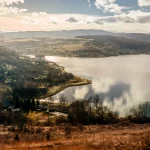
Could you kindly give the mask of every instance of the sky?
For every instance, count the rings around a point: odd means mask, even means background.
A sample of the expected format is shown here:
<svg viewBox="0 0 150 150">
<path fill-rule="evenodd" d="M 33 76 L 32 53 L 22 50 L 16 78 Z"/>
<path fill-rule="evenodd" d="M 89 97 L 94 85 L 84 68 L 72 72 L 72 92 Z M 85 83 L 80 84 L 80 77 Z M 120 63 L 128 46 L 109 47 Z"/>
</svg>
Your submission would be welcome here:
<svg viewBox="0 0 150 150">
<path fill-rule="evenodd" d="M 150 0 L 0 0 L 0 32 L 4 32 L 27 31 L 45 31 L 64 30 L 87 29 L 98 29 L 105 30 L 113 32 L 133 32 L 140 33 L 138 32 L 146 33 L 150 33 Z"/>
</svg>

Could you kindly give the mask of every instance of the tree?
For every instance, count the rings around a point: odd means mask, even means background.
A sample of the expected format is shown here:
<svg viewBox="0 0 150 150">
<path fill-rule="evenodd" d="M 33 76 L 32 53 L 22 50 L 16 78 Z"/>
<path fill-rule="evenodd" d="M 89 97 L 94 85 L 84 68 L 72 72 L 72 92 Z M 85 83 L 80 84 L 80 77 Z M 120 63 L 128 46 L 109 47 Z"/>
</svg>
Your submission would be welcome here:
<svg viewBox="0 0 150 150">
<path fill-rule="evenodd" d="M 68 116 L 70 121 L 76 124 L 89 124 L 89 116 L 87 111 L 87 107 L 88 105 L 87 101 L 81 100 L 80 101 L 76 101 L 72 103 L 69 107 L 69 116 Z"/>
<path fill-rule="evenodd" d="M 145 103 L 140 104 L 136 107 L 133 107 L 130 111 L 131 115 L 135 117 L 137 117 L 146 118 L 148 115 L 150 107 L 150 103 L 149 102 L 145 102 Z"/>
<path fill-rule="evenodd" d="M 29 98 L 27 101 L 27 109 L 30 110 L 31 110 L 31 100 Z"/>
<path fill-rule="evenodd" d="M 20 99 L 17 93 L 13 98 L 14 107 L 16 108 L 20 108 Z"/>
<path fill-rule="evenodd" d="M 32 99 L 31 105 L 31 109 L 34 110 L 35 108 L 35 99 Z"/>
<path fill-rule="evenodd" d="M 36 102 L 36 108 L 39 108 L 40 103 L 38 99 Z"/>
<path fill-rule="evenodd" d="M 11 96 L 6 96 L 3 101 L 3 105 L 4 107 L 8 107 L 13 105 L 13 97 Z"/>
<path fill-rule="evenodd" d="M 59 101 L 61 102 L 59 103 L 66 103 L 67 99 L 68 98 L 64 96 L 64 95 L 63 93 L 60 97 Z"/>
<path fill-rule="evenodd" d="M 97 94 L 93 96 L 93 102 L 95 106 L 96 112 L 97 114 L 98 109 L 98 105 L 101 105 L 102 104 L 102 100 L 101 102 L 99 95 L 98 96 Z"/>
</svg>

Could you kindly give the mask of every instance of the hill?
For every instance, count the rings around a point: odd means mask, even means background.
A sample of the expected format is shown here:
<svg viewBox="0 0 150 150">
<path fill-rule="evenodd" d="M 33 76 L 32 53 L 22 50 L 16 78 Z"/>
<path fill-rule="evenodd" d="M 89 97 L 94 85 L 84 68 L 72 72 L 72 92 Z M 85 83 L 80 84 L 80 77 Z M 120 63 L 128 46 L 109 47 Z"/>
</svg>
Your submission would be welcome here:
<svg viewBox="0 0 150 150">
<path fill-rule="evenodd" d="M 70 30 L 54 31 L 34 31 L 18 32 L 11 32 L 3 33 L 6 38 L 72 38 L 76 36 L 89 36 L 94 35 L 92 36 L 98 35 L 98 36 L 102 35 L 106 35 L 119 37 L 123 37 L 140 41 L 149 42 L 150 42 L 150 35 L 149 33 L 145 34 L 147 33 L 115 33 L 102 30 L 88 29 L 87 30 L 83 29 L 78 29 L 80 30 Z"/>
<path fill-rule="evenodd" d="M 75 76 L 70 73 L 65 72 L 64 68 L 52 62 L 48 62 L 43 60 L 36 59 L 32 59 L 25 56 L 19 55 L 17 55 L 14 51 L 10 51 L 4 47 L 0 47 L 0 101 L 4 100 L 6 98 L 17 93 L 20 97 L 25 98 L 33 98 L 40 97 L 45 95 L 46 97 L 51 96 L 70 86 L 78 85 L 82 84 L 86 84 L 90 83 L 90 81 Z"/>
<path fill-rule="evenodd" d="M 88 30 L 81 29 L 79 30 L 70 30 L 54 31 L 34 31 L 18 32 L 12 32 L 4 33 L 5 37 L 10 38 L 72 38 L 76 36 L 92 35 L 106 35 L 111 34 L 111 33 L 101 30 L 92 30 L 94 29 Z"/>
<path fill-rule="evenodd" d="M 91 56 L 94 57 L 106 57 L 110 56 L 127 55 L 131 55 L 144 54 L 150 54 L 150 43 L 146 42 L 143 42 L 122 37 L 106 36 L 79 36 L 76 38 L 86 39 L 90 39 L 86 44 L 85 42 L 85 47 L 82 51 L 80 50 L 75 52 L 80 56 L 85 57 Z"/>
<path fill-rule="evenodd" d="M 40 38 L 20 39 L 14 39 L 6 41 L 6 47 L 11 50 L 15 50 L 18 53 L 29 55 L 40 55 L 41 53 L 46 56 L 58 56 L 79 57 L 107 57 L 111 56 L 128 55 L 149 54 L 150 54 L 150 43 L 126 38 L 122 37 L 119 37 L 104 35 L 100 36 L 78 36 L 75 38 L 64 39 L 60 38 L 53 39 L 49 38 Z"/>
</svg>

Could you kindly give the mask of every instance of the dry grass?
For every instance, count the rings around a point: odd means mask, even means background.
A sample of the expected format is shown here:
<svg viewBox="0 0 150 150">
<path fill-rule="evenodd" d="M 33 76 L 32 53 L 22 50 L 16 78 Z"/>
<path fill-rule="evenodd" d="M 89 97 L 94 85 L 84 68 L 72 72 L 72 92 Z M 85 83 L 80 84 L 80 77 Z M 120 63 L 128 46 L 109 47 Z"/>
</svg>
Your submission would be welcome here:
<svg viewBox="0 0 150 150">
<path fill-rule="evenodd" d="M 16 133 L 7 132 L 6 128 L 4 133 L 0 132 L 0 140 L 1 146 L 3 149 L 22 149 L 20 150 L 26 149 L 30 149 L 35 150 L 39 149 L 48 150 L 58 150 L 56 149 L 63 150 L 101 150 L 99 149 L 106 150 L 128 150 L 132 149 L 137 150 L 146 150 L 150 149 L 150 124 L 139 125 L 133 124 L 131 124 L 127 126 L 119 125 L 105 125 L 97 126 L 99 125 L 91 126 L 84 126 L 82 131 L 80 126 L 78 127 L 71 127 L 71 132 L 69 137 L 65 135 L 65 130 L 66 126 L 65 125 L 49 127 L 39 127 L 41 128 L 39 133 L 36 133 L 36 127 L 34 127 L 34 132 L 32 133 L 19 133 L 20 141 L 18 142 L 14 141 L 14 137 Z M 50 134 L 50 139 L 48 142 L 46 139 L 46 133 L 49 132 Z M 1 125 L 1 130 L 4 129 Z"/>
</svg>

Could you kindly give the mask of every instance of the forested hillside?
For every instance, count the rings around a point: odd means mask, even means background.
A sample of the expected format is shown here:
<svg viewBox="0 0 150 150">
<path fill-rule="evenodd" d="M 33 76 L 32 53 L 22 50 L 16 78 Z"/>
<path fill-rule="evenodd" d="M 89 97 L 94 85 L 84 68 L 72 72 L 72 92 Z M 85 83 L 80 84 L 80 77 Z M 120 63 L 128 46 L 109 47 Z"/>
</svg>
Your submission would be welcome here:
<svg viewBox="0 0 150 150">
<path fill-rule="evenodd" d="M 47 92 L 51 87 L 67 83 L 71 80 L 75 78 L 74 77 L 71 73 L 64 72 L 63 67 L 61 67 L 56 64 L 51 62 L 51 63 L 44 61 L 37 61 L 39 60 L 29 58 L 25 56 L 17 55 L 15 52 L 7 50 L 6 48 L 1 46 L 0 49 L 0 100 L 2 100 L 8 96 L 9 96 L 16 93 L 21 97 L 27 98 L 28 97 L 39 97 L 42 95 L 46 94 Z"/>
</svg>

